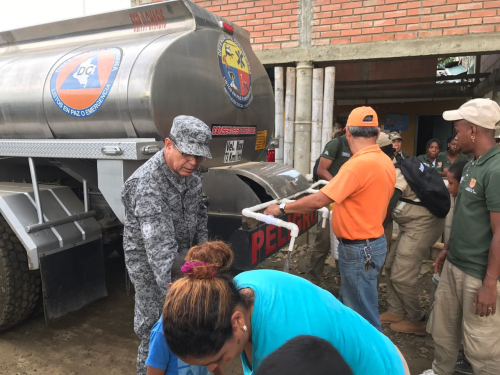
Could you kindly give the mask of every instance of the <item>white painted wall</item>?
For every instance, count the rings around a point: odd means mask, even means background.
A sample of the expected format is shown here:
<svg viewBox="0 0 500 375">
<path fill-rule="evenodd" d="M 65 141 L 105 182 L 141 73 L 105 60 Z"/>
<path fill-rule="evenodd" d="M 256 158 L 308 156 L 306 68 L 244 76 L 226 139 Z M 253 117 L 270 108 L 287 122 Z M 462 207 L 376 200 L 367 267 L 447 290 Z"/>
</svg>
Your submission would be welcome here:
<svg viewBox="0 0 500 375">
<path fill-rule="evenodd" d="M 105 13 L 110 11 L 128 8 L 130 7 L 130 0 L 0 0 L 0 31 L 10 30 L 67 19 L 80 17 L 98 13 Z"/>
</svg>

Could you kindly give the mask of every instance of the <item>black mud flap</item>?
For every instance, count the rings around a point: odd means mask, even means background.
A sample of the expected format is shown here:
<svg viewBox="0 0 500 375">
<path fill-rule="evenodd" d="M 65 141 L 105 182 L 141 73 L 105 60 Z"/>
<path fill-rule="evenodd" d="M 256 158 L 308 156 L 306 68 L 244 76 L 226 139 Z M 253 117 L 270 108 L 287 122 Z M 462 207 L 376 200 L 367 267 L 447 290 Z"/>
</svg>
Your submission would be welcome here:
<svg viewBox="0 0 500 375">
<path fill-rule="evenodd" d="M 68 313 L 75 311 L 107 295 L 102 241 L 99 239 L 76 247 L 40 257 L 40 267 L 46 324 L 51 324 Z"/>
</svg>

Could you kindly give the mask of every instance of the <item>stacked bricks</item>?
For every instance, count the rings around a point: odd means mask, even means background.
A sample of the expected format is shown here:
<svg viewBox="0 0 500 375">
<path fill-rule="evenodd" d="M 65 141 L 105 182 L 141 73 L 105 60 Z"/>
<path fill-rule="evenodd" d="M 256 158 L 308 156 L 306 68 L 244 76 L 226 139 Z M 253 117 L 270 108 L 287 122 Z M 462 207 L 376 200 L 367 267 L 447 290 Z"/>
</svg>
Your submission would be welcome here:
<svg viewBox="0 0 500 375">
<path fill-rule="evenodd" d="M 457 36 L 471 34 L 500 32 L 500 1 L 476 0 L 367 0 L 363 1 L 349 0 L 264 0 L 257 1 L 240 0 L 192 0 L 193 2 L 250 31 L 251 40 L 254 50 L 285 49 L 299 47 L 299 35 L 303 33 L 310 34 L 311 46 L 413 39 L 436 38 L 443 36 Z M 299 20 L 302 4 L 307 4 L 312 10 L 310 25 L 300 25 Z M 160 0 L 131 0 L 133 5 L 154 2 Z"/>
<path fill-rule="evenodd" d="M 298 47 L 299 43 L 299 27 L 298 23 L 299 5 L 298 0 L 262 0 L 258 1 L 236 0 L 191 0 L 195 3 L 230 21 L 244 28 L 249 31 L 252 45 L 254 50 L 284 49 Z"/>
<path fill-rule="evenodd" d="M 452 35 L 458 36 L 466 34 L 500 32 L 500 1 L 464 0 L 425 0 L 421 1 L 393 0 L 372 0 L 362 1 L 340 0 L 314 0 L 314 15 L 312 35 L 312 45 L 318 45 L 369 42 L 437 37 Z"/>
</svg>

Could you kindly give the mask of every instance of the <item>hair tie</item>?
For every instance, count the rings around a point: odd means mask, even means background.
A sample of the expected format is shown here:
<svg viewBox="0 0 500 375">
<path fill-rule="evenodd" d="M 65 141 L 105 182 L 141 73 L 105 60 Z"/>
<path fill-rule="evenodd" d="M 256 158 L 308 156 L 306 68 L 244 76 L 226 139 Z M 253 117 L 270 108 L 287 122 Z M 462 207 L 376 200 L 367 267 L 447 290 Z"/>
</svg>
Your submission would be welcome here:
<svg viewBox="0 0 500 375">
<path fill-rule="evenodd" d="M 210 264 L 206 262 L 197 261 L 193 261 L 191 262 L 187 261 L 181 268 L 181 272 L 185 273 L 186 274 L 193 274 L 194 272 L 194 267 L 205 266 L 210 266 Z M 217 271 L 214 271 L 213 277 L 216 277 L 217 275 Z"/>
</svg>

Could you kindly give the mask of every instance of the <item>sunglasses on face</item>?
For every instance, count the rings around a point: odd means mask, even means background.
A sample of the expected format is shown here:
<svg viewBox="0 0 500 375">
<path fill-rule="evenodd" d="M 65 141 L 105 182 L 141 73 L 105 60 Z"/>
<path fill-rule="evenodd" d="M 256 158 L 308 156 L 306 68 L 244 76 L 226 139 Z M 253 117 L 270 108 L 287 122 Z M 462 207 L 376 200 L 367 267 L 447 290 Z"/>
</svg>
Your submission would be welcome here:
<svg viewBox="0 0 500 375">
<path fill-rule="evenodd" d="M 174 141 L 171 138 L 172 143 L 177 150 L 185 160 L 189 161 L 196 160 L 197 163 L 200 163 L 205 161 L 206 159 L 206 157 L 193 155 L 187 154 L 180 151 L 180 150 Z"/>
</svg>

